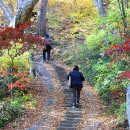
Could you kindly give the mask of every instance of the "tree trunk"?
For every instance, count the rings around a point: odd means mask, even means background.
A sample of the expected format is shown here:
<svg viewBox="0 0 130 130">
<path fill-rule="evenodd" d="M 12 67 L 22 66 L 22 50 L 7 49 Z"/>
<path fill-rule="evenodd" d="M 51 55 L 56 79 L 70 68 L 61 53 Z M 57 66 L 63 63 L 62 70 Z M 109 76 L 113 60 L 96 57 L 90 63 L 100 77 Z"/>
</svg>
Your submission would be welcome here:
<svg viewBox="0 0 130 130">
<path fill-rule="evenodd" d="M 40 3 L 40 7 L 38 19 L 36 32 L 38 36 L 39 35 L 44 36 L 46 35 L 46 20 L 47 22 L 46 17 L 46 10 L 48 2 L 48 0 L 41 0 Z"/>
<path fill-rule="evenodd" d="M 103 0 L 94 0 L 95 3 L 97 7 L 99 15 L 101 16 L 105 16 L 105 9 L 103 5 Z"/>
<path fill-rule="evenodd" d="M 130 129 L 130 85 L 128 85 L 126 93 L 126 113 L 128 122 L 128 126 Z"/>
<path fill-rule="evenodd" d="M 28 22 L 32 16 L 32 12 L 34 7 L 37 3 L 39 0 L 26 0 L 25 2 L 25 0 L 21 3 L 23 4 L 19 6 L 17 14 L 16 13 L 15 26 L 17 27 L 21 24 Z"/>
<path fill-rule="evenodd" d="M 126 16 L 125 11 L 125 6 L 123 0 L 118 0 L 119 7 L 121 15 L 124 28 L 124 34 L 126 32 L 127 24 Z"/>
<path fill-rule="evenodd" d="M 32 16 L 32 12 L 34 7 L 38 2 L 40 0 L 19 0 L 15 1 L 17 2 L 17 7 L 16 16 L 12 16 L 8 9 L 4 4 L 2 0 L 0 0 L 0 7 L 3 11 L 3 13 L 6 18 L 9 22 L 10 23 L 9 26 L 13 27 L 17 27 L 21 24 L 23 24 L 29 21 Z"/>
</svg>

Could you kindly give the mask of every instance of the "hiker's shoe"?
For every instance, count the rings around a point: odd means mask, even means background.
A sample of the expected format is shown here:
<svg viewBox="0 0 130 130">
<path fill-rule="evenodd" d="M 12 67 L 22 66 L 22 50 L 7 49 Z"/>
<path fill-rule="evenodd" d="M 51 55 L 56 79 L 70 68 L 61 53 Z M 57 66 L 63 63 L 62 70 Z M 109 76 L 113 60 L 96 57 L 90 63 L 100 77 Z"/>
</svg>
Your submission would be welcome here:
<svg viewBox="0 0 130 130">
<path fill-rule="evenodd" d="M 80 104 L 78 101 L 76 104 Z"/>
<path fill-rule="evenodd" d="M 71 108 L 78 108 L 78 105 L 77 104 L 73 104 L 73 107 Z"/>
<path fill-rule="evenodd" d="M 81 104 L 77 104 L 77 107 L 80 108 L 81 108 Z"/>
<path fill-rule="evenodd" d="M 74 109 L 78 107 L 74 106 L 72 108 Z"/>
</svg>

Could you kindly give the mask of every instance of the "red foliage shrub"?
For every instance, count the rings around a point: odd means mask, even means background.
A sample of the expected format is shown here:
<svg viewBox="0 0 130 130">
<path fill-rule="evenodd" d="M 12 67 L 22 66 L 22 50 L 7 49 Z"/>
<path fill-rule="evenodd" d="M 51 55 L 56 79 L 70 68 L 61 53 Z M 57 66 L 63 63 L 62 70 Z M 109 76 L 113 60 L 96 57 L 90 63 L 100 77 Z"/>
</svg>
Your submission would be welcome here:
<svg viewBox="0 0 130 130">
<path fill-rule="evenodd" d="M 13 44 L 17 43 L 21 43 L 23 46 L 22 50 L 27 50 L 28 49 L 34 45 L 42 45 L 43 37 L 38 36 L 34 34 L 26 34 L 24 33 L 24 29 L 28 27 L 31 23 L 27 23 L 27 24 L 20 25 L 18 28 L 4 27 L 0 27 L 0 49 L 5 49 L 12 46 Z M 20 51 L 22 52 L 24 51 Z"/>
<path fill-rule="evenodd" d="M 130 79 L 130 70 L 126 71 L 120 74 L 119 77 L 121 78 L 125 78 Z"/>
<path fill-rule="evenodd" d="M 105 55 L 108 55 L 113 57 L 115 61 L 123 59 L 124 60 L 129 61 L 130 57 L 130 34 L 125 34 L 124 36 L 125 42 L 122 44 L 116 44 L 112 45 L 110 49 L 105 51 Z M 120 78 L 125 78 L 130 79 L 130 70 L 126 71 L 120 74 L 119 77 Z"/>
</svg>

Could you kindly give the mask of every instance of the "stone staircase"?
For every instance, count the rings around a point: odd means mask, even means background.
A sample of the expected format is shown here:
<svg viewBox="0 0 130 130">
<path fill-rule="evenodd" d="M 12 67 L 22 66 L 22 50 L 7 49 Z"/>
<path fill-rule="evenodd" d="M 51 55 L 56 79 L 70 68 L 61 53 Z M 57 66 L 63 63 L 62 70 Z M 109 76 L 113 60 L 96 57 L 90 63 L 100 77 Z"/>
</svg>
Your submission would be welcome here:
<svg viewBox="0 0 130 130">
<path fill-rule="evenodd" d="M 63 93 L 64 104 L 63 102 L 56 104 L 57 97 L 54 98 L 53 96 L 49 95 L 46 100 L 43 104 L 44 105 L 46 109 L 43 111 L 47 114 L 43 115 L 42 114 L 38 120 L 37 120 L 35 124 L 34 124 L 29 128 L 25 130 L 100 130 L 98 129 L 103 130 L 105 129 L 100 129 L 100 125 L 102 124 L 100 120 L 98 120 L 98 115 L 100 115 L 101 116 L 94 103 L 95 99 L 94 101 L 93 97 L 96 96 L 91 93 L 87 93 L 83 95 L 85 96 L 84 98 L 88 100 L 93 99 L 92 102 L 93 100 L 92 104 L 89 104 L 89 106 L 84 106 L 83 101 L 82 104 L 82 108 L 73 108 L 73 98 L 72 91 L 67 85 L 68 80 L 67 79 L 67 74 L 63 66 L 55 63 L 50 63 L 49 66 L 54 69 L 56 78 L 59 78 L 56 80 L 60 81 L 60 86 Z M 51 74 L 49 73 L 47 68 L 40 63 L 37 63 L 38 66 L 37 67 L 44 76 L 42 78 L 43 83 L 44 83 L 47 88 L 49 93 L 57 93 L 56 88 L 55 90 L 55 85 L 53 84 Z M 50 124 L 50 120 L 54 121 L 56 120 L 53 120 L 51 113 L 54 109 L 53 108 L 54 105 L 58 105 L 56 106 L 63 108 L 65 112 L 65 113 L 57 116 L 62 119 L 55 125 Z M 86 114 L 84 108 L 88 108 L 88 110 Z M 84 117 L 86 122 L 83 122 Z M 58 112 L 60 110 L 56 109 L 58 110 L 54 112 Z"/>
<path fill-rule="evenodd" d="M 79 124 L 81 117 L 82 117 L 81 108 L 73 108 L 73 103 L 72 98 L 73 100 L 72 91 L 72 90 L 68 88 L 67 83 L 68 82 L 66 78 L 67 78 L 67 74 L 65 70 L 63 70 L 65 69 L 59 66 L 54 64 L 55 65 L 53 65 L 56 71 L 58 77 L 61 83 L 63 92 L 64 93 L 64 97 L 66 110 L 65 116 L 63 121 L 61 121 L 57 129 L 58 130 L 76 130 Z"/>
</svg>

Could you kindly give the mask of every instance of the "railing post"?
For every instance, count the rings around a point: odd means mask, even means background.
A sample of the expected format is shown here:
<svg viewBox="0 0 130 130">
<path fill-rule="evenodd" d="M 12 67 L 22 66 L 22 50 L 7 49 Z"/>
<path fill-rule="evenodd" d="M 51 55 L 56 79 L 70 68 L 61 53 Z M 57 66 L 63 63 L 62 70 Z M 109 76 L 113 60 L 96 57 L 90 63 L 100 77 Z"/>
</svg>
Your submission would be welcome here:
<svg viewBox="0 0 130 130">
<path fill-rule="evenodd" d="M 129 129 L 130 127 L 130 85 L 128 85 L 126 96 L 126 113 L 128 121 Z"/>
</svg>

